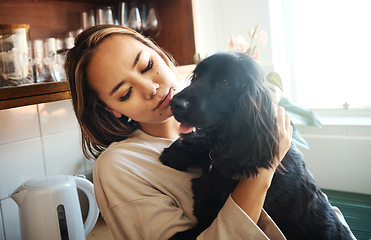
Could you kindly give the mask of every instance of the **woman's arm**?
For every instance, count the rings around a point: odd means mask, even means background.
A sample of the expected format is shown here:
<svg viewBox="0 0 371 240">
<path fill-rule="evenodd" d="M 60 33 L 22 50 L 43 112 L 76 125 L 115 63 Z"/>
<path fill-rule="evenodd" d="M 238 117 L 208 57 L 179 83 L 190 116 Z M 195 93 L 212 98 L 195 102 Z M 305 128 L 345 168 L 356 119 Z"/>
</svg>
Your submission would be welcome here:
<svg viewBox="0 0 371 240">
<path fill-rule="evenodd" d="M 272 168 L 266 169 L 261 167 L 257 176 L 253 176 L 248 178 L 243 178 L 238 184 L 234 190 L 232 194 L 232 198 L 239 207 L 256 223 L 258 222 L 263 206 L 268 188 L 269 188 L 275 171 L 277 167 L 285 156 L 291 145 L 292 131 L 292 127 L 290 124 L 290 118 L 285 112 L 284 108 L 280 107 L 277 107 L 277 123 L 280 136 L 279 151 L 279 159 L 276 160 Z"/>
</svg>

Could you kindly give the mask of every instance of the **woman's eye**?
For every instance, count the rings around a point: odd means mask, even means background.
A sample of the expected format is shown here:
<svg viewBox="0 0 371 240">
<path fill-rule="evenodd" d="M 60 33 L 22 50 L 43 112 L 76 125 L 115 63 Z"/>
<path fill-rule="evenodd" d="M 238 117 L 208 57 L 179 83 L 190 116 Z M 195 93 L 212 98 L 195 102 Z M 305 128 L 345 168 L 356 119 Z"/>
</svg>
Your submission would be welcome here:
<svg viewBox="0 0 371 240">
<path fill-rule="evenodd" d="M 221 85 L 226 87 L 231 85 L 230 81 L 226 79 L 222 79 L 221 81 Z"/>
<path fill-rule="evenodd" d="M 130 96 L 132 91 L 132 87 L 130 87 L 126 94 L 118 99 L 120 100 L 118 101 L 122 102 L 127 100 Z"/>
<path fill-rule="evenodd" d="M 143 74 L 148 71 L 153 67 L 153 61 L 154 60 L 150 59 L 145 69 L 144 69 L 140 72 Z"/>
</svg>

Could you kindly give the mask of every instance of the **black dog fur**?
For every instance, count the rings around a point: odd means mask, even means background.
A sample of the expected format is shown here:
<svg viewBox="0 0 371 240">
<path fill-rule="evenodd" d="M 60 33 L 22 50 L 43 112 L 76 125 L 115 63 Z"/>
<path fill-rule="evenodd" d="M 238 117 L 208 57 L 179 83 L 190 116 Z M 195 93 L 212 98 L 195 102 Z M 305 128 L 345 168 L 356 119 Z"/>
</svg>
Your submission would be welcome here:
<svg viewBox="0 0 371 240">
<path fill-rule="evenodd" d="M 273 104 L 261 70 L 254 60 L 244 54 L 234 53 L 217 53 L 202 61 L 195 69 L 191 81 L 191 85 L 172 98 L 170 105 L 175 118 L 181 123 L 196 127 L 198 131 L 185 134 L 164 151 L 160 158 L 164 164 L 182 171 L 186 171 L 188 167 L 200 167 L 203 171 L 203 175 L 193 180 L 192 185 L 194 196 L 194 213 L 198 221 L 194 228 L 176 234 L 170 239 L 194 239 L 211 224 L 238 182 L 239 178 L 244 175 L 249 176 L 257 174 L 257 168 L 261 167 L 268 168 L 278 153 L 279 134 L 276 125 L 276 116 Z M 282 231 L 287 239 L 352 239 L 350 232 L 338 219 L 325 196 L 316 184 L 304 161 L 302 155 L 293 145 L 282 161 L 283 167 L 276 171 L 266 197 L 264 208 Z"/>
</svg>

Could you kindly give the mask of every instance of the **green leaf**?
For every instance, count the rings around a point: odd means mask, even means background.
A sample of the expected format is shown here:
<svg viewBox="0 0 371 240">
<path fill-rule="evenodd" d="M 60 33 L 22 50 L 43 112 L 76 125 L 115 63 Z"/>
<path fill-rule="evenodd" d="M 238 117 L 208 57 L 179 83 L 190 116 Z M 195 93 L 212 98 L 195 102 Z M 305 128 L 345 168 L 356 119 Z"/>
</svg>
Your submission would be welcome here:
<svg viewBox="0 0 371 240">
<path fill-rule="evenodd" d="M 283 85 L 280 75 L 276 72 L 272 72 L 268 74 L 267 78 L 268 82 L 269 82 L 281 89 L 282 92 L 283 90 Z"/>
<path fill-rule="evenodd" d="M 245 50 L 245 54 L 249 55 L 251 58 L 252 53 L 252 49 L 250 46 L 249 48 Z"/>
<path fill-rule="evenodd" d="M 292 124 L 293 128 L 292 138 L 292 142 L 297 145 L 307 149 L 309 150 L 309 145 L 304 138 L 300 135 L 298 130 L 297 129 L 294 124 Z"/>
<path fill-rule="evenodd" d="M 193 57 L 194 63 L 195 65 L 196 63 L 196 65 L 200 63 L 200 53 L 195 53 Z"/>
<path fill-rule="evenodd" d="M 278 92 L 277 91 L 277 89 L 272 85 L 268 85 L 269 89 L 274 93 Z"/>
<path fill-rule="evenodd" d="M 300 121 L 305 125 L 310 126 L 322 127 L 321 123 L 315 114 L 310 110 L 293 103 L 288 99 L 284 97 L 283 96 L 278 104 L 278 105 L 284 107 L 286 111 L 291 117 L 296 119 Z"/>
</svg>

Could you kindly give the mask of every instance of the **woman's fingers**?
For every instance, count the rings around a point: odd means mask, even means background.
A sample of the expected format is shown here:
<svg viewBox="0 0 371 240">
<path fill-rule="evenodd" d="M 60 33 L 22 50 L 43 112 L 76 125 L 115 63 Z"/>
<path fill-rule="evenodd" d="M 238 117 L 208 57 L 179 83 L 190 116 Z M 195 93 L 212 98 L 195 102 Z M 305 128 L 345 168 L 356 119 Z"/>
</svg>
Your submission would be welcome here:
<svg viewBox="0 0 371 240">
<path fill-rule="evenodd" d="M 279 106 L 276 108 L 277 112 L 277 125 L 280 136 L 279 143 L 279 161 L 283 161 L 282 160 L 286 154 L 289 149 L 291 145 L 292 134 L 293 128 L 291 125 L 290 116 L 286 113 L 284 108 Z"/>
</svg>

